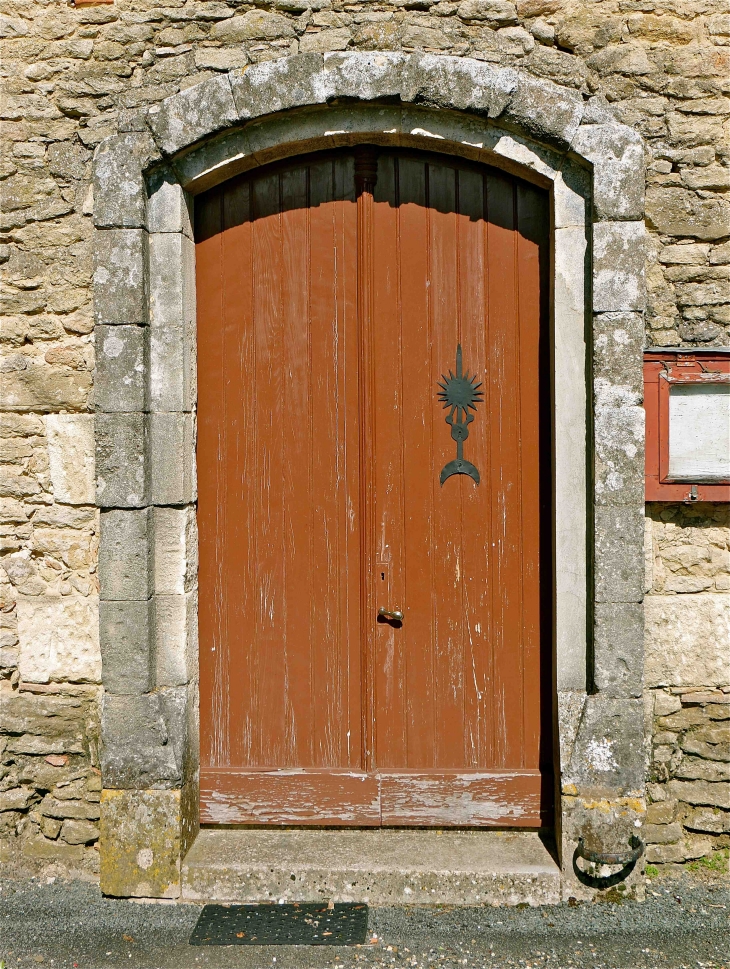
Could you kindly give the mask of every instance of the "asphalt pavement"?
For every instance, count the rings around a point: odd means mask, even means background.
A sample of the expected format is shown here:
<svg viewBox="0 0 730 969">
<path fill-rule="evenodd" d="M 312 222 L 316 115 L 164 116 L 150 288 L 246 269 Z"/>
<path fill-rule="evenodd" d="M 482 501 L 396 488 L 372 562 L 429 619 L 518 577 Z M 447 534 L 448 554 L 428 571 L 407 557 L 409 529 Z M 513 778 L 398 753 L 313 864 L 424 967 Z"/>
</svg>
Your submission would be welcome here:
<svg viewBox="0 0 730 969">
<path fill-rule="evenodd" d="M 528 908 L 395 907 L 370 909 L 367 944 L 359 947 L 227 946 L 191 946 L 188 941 L 202 906 L 172 903 L 149 904 L 104 898 L 93 883 L 3 878 L 0 871 L 0 969 L 41 965 L 58 969 L 300 969 L 375 967 L 486 967 L 498 969 L 730 969 L 730 877 L 710 881 L 683 874 L 648 883 L 646 902 L 599 902 Z"/>
</svg>

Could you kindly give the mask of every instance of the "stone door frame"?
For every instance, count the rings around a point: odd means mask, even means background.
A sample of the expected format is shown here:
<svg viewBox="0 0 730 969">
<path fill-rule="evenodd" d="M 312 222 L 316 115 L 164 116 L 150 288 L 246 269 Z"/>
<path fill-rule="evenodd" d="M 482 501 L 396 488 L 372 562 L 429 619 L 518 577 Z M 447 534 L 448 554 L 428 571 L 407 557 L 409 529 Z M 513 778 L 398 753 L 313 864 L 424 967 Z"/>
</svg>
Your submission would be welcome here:
<svg viewBox="0 0 730 969">
<path fill-rule="evenodd" d="M 514 69 L 497 68 L 469 58 L 373 52 L 291 56 L 206 80 L 126 119 L 124 129 L 99 144 L 94 165 L 95 270 L 94 275 L 97 505 L 101 508 L 100 633 L 103 672 L 101 868 L 103 890 L 109 894 L 168 897 L 180 895 L 180 864 L 197 831 L 197 566 L 195 520 L 195 257 L 192 230 L 193 196 L 249 168 L 295 154 L 364 142 L 446 152 L 500 167 L 550 190 L 553 216 L 554 541 L 555 573 L 556 814 L 561 857 L 567 871 L 579 833 L 608 849 L 623 847 L 643 811 L 643 446 L 642 367 L 644 293 L 644 149 L 639 135 L 614 120 L 606 103 Z"/>
</svg>

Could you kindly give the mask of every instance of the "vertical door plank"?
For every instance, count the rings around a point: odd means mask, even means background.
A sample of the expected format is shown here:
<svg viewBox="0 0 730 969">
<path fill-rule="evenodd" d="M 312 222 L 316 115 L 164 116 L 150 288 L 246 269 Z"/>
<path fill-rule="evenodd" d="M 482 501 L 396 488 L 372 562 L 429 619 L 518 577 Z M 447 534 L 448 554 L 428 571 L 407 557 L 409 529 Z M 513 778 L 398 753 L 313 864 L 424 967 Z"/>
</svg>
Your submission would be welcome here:
<svg viewBox="0 0 730 969">
<path fill-rule="evenodd" d="M 375 671 L 376 735 L 375 765 L 381 767 L 402 764 L 407 760 L 405 666 L 408 620 L 401 629 L 386 622 L 376 622 L 377 609 L 403 609 L 405 605 L 403 529 L 404 505 L 403 482 L 404 410 L 401 355 L 401 321 L 402 305 L 399 225 L 398 214 L 398 161 L 393 155 L 381 155 L 378 162 L 378 177 L 374 194 L 373 217 L 373 323 L 375 343 L 375 375 L 376 385 L 374 406 L 375 448 L 375 486 L 376 506 L 373 590 L 376 598 L 371 607 L 373 614 L 365 620 L 375 623 Z"/>
<path fill-rule="evenodd" d="M 310 362 L 313 402 L 312 445 L 312 476 L 316 483 L 312 495 L 312 593 L 315 612 L 312 631 L 312 676 L 315 687 L 313 718 L 315 765 L 336 767 L 346 755 L 346 729 L 342 699 L 345 684 L 341 644 L 343 635 L 342 622 L 343 566 L 342 543 L 344 539 L 339 490 L 343 482 L 344 421 L 347 398 L 341 395 L 343 363 L 337 300 L 335 251 L 336 225 L 334 198 L 334 163 L 330 159 L 310 165 L 310 235 L 311 294 L 309 310 L 310 326 Z"/>
<path fill-rule="evenodd" d="M 256 359 L 253 335 L 252 232 L 250 186 L 242 182 L 222 194 L 223 302 L 221 372 L 213 378 L 220 384 L 224 397 L 218 428 L 223 447 L 218 462 L 225 486 L 216 499 L 215 510 L 219 523 L 219 551 L 216 567 L 222 593 L 217 608 L 225 618 L 228 705 L 230 724 L 230 762 L 236 764 L 250 757 L 254 734 L 257 667 L 254 636 L 248 621 L 256 587 L 255 563 L 257 554 L 256 525 L 251 515 L 252 504 L 257 494 L 251 483 L 255 480 L 258 405 L 255 385 Z"/>
<path fill-rule="evenodd" d="M 474 485 L 471 479 L 457 474 L 435 490 L 433 533 L 433 554 L 436 567 L 436 590 L 434 674 L 437 730 L 435 740 L 435 759 L 438 766 L 449 768 L 463 767 L 464 763 L 464 669 L 461 535 L 462 531 L 461 509 L 463 489 Z M 458 293 L 457 238 L 456 230 L 457 174 L 455 168 L 439 162 L 428 162 L 430 258 L 429 285 L 433 355 L 430 416 L 435 421 L 434 438 L 442 442 L 447 461 L 455 458 L 455 445 L 437 397 L 437 383 L 444 372 L 454 371 L 457 346 L 461 338 L 460 304 Z M 442 465 L 429 470 L 438 481 Z"/>
<path fill-rule="evenodd" d="M 405 656 L 405 677 L 402 688 L 405 692 L 407 757 L 401 766 L 413 769 L 433 767 L 435 754 L 436 699 L 434 691 L 434 623 L 436 616 L 435 584 L 438 580 L 437 564 L 434 560 L 431 532 L 434 490 L 439 487 L 434 471 L 438 460 L 434 455 L 433 422 L 430 417 L 436 388 L 432 378 L 434 367 L 430 335 L 428 236 L 428 211 L 426 207 L 426 165 L 422 159 L 404 157 L 399 160 L 399 219 L 401 275 L 401 364 L 403 376 L 403 469 L 404 511 L 402 565 L 404 572 L 404 604 L 407 621 L 398 633 Z"/>
<path fill-rule="evenodd" d="M 486 403 L 483 399 L 476 407 L 465 446 L 465 458 L 477 466 L 481 479 L 478 487 L 470 478 L 463 478 L 461 494 L 462 502 L 462 591 L 464 648 L 465 766 L 473 768 L 483 767 L 492 763 L 491 686 L 490 642 L 491 628 L 490 534 L 491 530 L 489 419 Z M 459 171 L 458 260 L 460 311 L 464 367 L 481 382 L 481 390 L 485 397 L 489 365 L 487 349 L 486 287 L 488 273 L 485 246 L 485 189 L 483 172 L 466 169 Z"/>
<path fill-rule="evenodd" d="M 492 526 L 492 543 L 494 554 L 492 565 L 493 649 L 494 684 L 493 688 L 495 761 L 501 767 L 521 767 L 523 735 L 522 659 L 521 492 L 520 469 L 521 454 L 520 425 L 519 344 L 514 188 L 513 180 L 497 174 L 487 175 L 490 357 L 489 408 L 491 420 Z"/>
<path fill-rule="evenodd" d="M 259 478 L 257 518 L 258 548 L 256 553 L 258 602 L 255 616 L 258 664 L 257 699 L 256 709 L 259 744 L 257 763 L 262 766 L 276 765 L 284 759 L 286 730 L 283 698 L 285 694 L 285 562 L 283 557 L 285 500 L 283 485 L 284 431 L 285 424 L 283 374 L 282 282 L 284 269 L 282 247 L 280 205 L 280 174 L 275 172 L 253 181 L 253 205 L 255 224 L 252 272 L 254 287 L 254 328 L 256 344 L 256 371 Z"/>
<path fill-rule="evenodd" d="M 341 693 L 343 745 L 341 763 L 352 768 L 364 769 L 362 723 L 364 685 L 361 676 L 362 642 L 362 618 L 360 612 L 360 598 L 362 578 L 361 536 L 360 481 L 362 465 L 358 444 L 359 434 L 359 354 L 357 310 L 357 216 L 353 158 L 350 153 L 338 157 L 334 166 L 335 226 L 334 238 L 335 288 L 338 351 L 340 355 L 338 398 L 340 402 L 338 488 L 338 512 L 340 523 L 340 620 L 337 661 L 341 666 L 344 679 Z"/>
<path fill-rule="evenodd" d="M 311 264 L 309 210 L 309 169 L 299 168 L 281 173 L 282 272 L 283 370 L 283 414 L 284 562 L 286 607 L 285 630 L 285 691 L 280 701 L 285 707 L 286 755 L 280 766 L 297 766 L 314 763 L 314 734 L 312 723 L 315 705 L 311 649 L 313 628 L 317 620 L 310 565 L 312 549 L 312 444 L 314 416 L 311 381 L 311 328 L 308 324 L 311 293 L 310 276 Z"/>
</svg>

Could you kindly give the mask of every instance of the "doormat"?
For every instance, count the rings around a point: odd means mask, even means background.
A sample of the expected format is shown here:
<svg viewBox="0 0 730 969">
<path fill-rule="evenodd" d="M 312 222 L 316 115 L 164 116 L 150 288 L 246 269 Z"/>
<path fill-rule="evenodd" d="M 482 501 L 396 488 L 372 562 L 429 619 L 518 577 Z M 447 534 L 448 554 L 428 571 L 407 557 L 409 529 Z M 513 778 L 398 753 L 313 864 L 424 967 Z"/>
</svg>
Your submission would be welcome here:
<svg viewBox="0 0 730 969">
<path fill-rule="evenodd" d="M 189 941 L 193 945 L 355 945 L 365 943 L 368 915 L 368 905 L 356 903 L 337 903 L 333 906 L 320 903 L 294 903 L 280 904 L 228 905 L 209 904 L 203 908 Z"/>
</svg>

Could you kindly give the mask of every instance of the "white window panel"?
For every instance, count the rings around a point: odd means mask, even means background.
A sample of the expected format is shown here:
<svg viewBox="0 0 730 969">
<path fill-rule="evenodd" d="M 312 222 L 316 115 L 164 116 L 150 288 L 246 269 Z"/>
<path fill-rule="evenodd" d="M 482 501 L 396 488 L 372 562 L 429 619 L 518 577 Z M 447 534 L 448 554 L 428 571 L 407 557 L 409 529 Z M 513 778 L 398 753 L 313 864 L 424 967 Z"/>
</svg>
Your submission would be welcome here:
<svg viewBox="0 0 730 969">
<path fill-rule="evenodd" d="M 730 384 L 710 384 L 689 383 L 670 386 L 669 409 L 669 477 L 675 480 L 698 482 L 713 482 L 730 480 Z"/>
</svg>

